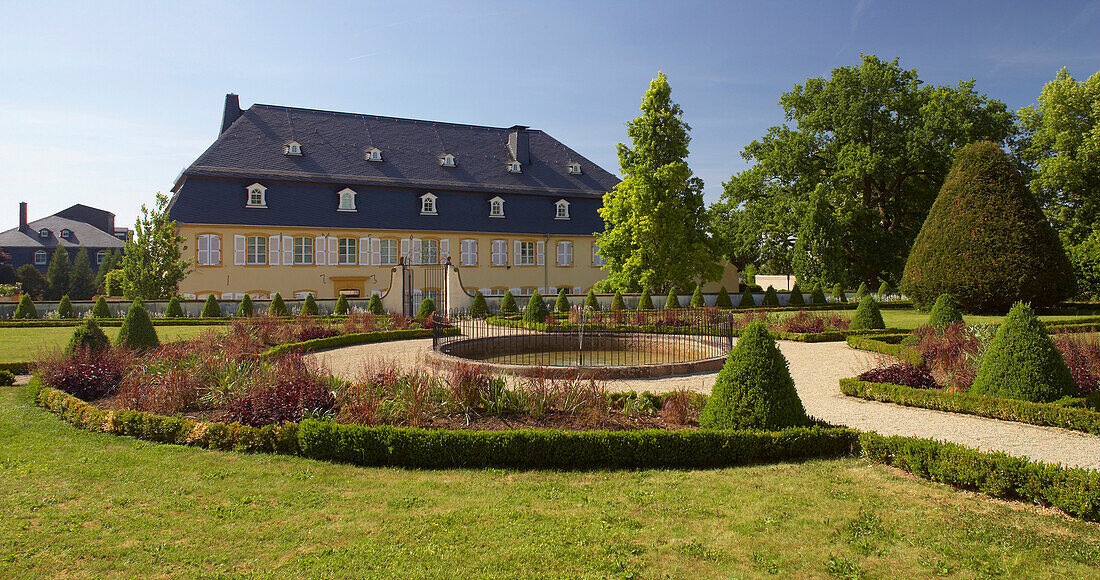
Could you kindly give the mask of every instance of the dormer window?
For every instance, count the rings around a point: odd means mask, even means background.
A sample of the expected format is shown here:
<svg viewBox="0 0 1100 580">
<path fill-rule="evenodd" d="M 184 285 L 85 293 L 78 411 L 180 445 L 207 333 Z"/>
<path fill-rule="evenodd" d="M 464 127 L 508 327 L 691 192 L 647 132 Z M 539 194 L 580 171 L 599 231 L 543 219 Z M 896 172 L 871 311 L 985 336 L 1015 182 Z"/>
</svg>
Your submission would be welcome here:
<svg viewBox="0 0 1100 580">
<path fill-rule="evenodd" d="M 555 203 L 555 219 L 564 220 L 570 219 L 569 211 L 569 207 L 570 203 L 563 198 Z"/>
<path fill-rule="evenodd" d="M 267 188 L 258 183 L 255 183 L 247 187 L 247 202 L 246 207 L 266 208 L 266 190 Z"/>
<path fill-rule="evenodd" d="M 421 215 L 437 215 L 437 197 L 431 193 L 426 193 L 420 197 L 422 205 L 421 208 Z"/>
<path fill-rule="evenodd" d="M 41 228 L 43 229 L 39 230 L 39 234 L 41 238 L 46 238 L 50 237 L 50 230 L 47 228 Z"/>
<path fill-rule="evenodd" d="M 60 233 L 61 238 L 68 239 L 70 238 L 72 232 L 68 229 L 62 229 Z"/>
<path fill-rule="evenodd" d="M 450 154 L 445 154 L 440 158 L 442 167 L 456 167 L 456 160 L 454 155 Z"/>
<path fill-rule="evenodd" d="M 520 161 L 513 161 L 508 164 L 508 171 L 511 173 L 522 173 L 522 167 Z"/>
<path fill-rule="evenodd" d="M 575 162 L 568 164 L 568 170 L 569 174 L 578 175 L 582 173 L 580 164 Z"/>
<path fill-rule="evenodd" d="M 490 212 L 489 217 L 500 218 L 505 218 L 504 209 L 504 200 L 498 196 L 490 200 Z"/>
<path fill-rule="evenodd" d="M 346 211 L 353 212 L 357 211 L 355 201 L 356 192 L 348 187 L 338 192 L 339 202 L 338 211 Z"/>
<path fill-rule="evenodd" d="M 301 156 L 301 144 L 295 141 L 291 141 L 284 146 L 284 154 L 289 155 Z"/>
<path fill-rule="evenodd" d="M 380 149 L 372 147 L 372 148 L 365 150 L 365 159 L 369 161 L 382 162 L 382 153 Z"/>
</svg>

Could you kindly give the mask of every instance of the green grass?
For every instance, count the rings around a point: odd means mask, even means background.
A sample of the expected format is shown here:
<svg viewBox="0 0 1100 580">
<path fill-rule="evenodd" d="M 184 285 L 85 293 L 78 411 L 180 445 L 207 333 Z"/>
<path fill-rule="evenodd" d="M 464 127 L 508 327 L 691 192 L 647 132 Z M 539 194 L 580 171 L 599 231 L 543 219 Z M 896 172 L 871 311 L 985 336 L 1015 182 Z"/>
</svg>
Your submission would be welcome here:
<svg viewBox="0 0 1100 580">
<path fill-rule="evenodd" d="M 1100 564 L 1100 526 L 1023 506 L 995 501 L 854 459 L 759 466 L 706 471 L 568 472 L 545 471 L 364 469 L 283 456 L 226 453 L 157 444 L 78 430 L 36 407 L 20 388 L 1 388 L 0 393 L 0 561 L 0 577 L 276 576 L 465 578 L 484 577 L 927 577 L 935 575 L 1088 577 Z"/>
<path fill-rule="evenodd" d="M 929 313 L 918 311 L 914 309 L 889 309 L 883 308 L 881 312 L 886 328 L 914 329 L 928 323 Z M 972 325 L 1000 323 L 1004 316 L 975 315 L 964 315 L 965 322 Z M 1071 314 L 1045 315 L 1038 317 L 1044 321 L 1054 321 L 1073 320 L 1080 317 L 1089 316 L 1094 316 L 1098 313 L 1091 311 L 1084 311 L 1076 315 Z M 839 311 L 839 315 L 847 318 L 851 317 L 854 311 Z M 795 312 L 783 312 L 782 316 L 791 316 Z"/>
<path fill-rule="evenodd" d="M 0 362 L 18 362 L 32 360 L 44 349 L 65 348 L 74 331 L 73 327 L 0 327 Z M 224 330 L 226 326 L 161 326 L 155 328 L 162 342 L 174 341 L 193 337 L 208 329 Z M 103 329 L 113 343 L 117 337 L 120 328 L 108 327 Z"/>
</svg>

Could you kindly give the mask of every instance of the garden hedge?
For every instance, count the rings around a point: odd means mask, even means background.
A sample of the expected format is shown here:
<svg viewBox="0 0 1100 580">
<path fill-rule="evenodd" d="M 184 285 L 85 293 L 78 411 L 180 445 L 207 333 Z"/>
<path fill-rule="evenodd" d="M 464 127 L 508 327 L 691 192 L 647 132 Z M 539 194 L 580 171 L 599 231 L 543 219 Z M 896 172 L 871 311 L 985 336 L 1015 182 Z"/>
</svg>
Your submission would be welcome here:
<svg viewBox="0 0 1100 580">
<path fill-rule="evenodd" d="M 24 361 L 22 362 L 14 362 L 0 363 L 0 370 L 6 370 L 17 375 L 22 375 L 29 374 L 33 368 L 33 363 Z"/>
<path fill-rule="evenodd" d="M 888 331 L 881 334 L 864 334 L 848 336 L 846 340 L 849 347 L 854 349 L 875 352 L 895 357 L 904 362 L 918 366 L 924 364 L 923 356 L 913 348 L 898 343 L 912 335 L 899 333 L 895 334 Z"/>
<path fill-rule="evenodd" d="M 457 335 L 461 332 L 456 326 L 437 329 L 416 329 L 381 331 L 347 334 L 330 337 L 313 339 L 301 342 L 283 344 L 276 346 L 261 354 L 260 357 L 274 357 L 290 352 L 304 352 L 358 344 L 363 344 L 396 340 L 423 338 L 431 338 L 434 332 L 438 332 L 443 336 L 452 336 Z"/>
</svg>

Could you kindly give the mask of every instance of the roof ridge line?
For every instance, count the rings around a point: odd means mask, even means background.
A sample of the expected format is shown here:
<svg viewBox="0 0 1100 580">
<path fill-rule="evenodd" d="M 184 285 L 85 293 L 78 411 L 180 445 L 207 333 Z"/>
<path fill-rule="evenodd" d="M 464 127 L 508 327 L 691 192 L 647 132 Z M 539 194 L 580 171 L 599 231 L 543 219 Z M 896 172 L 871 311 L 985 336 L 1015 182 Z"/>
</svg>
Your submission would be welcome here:
<svg viewBox="0 0 1100 580">
<path fill-rule="evenodd" d="M 503 131 L 508 131 L 512 127 L 503 127 L 465 123 L 460 123 L 380 115 L 330 110 L 259 103 L 254 103 L 249 107 L 249 111 L 254 107 L 262 107 L 274 109 L 293 110 L 316 113 L 321 113 L 354 117 L 365 117 L 437 125 L 445 125 L 459 127 Z M 544 131 L 528 127 L 525 131 L 543 133 Z"/>
</svg>

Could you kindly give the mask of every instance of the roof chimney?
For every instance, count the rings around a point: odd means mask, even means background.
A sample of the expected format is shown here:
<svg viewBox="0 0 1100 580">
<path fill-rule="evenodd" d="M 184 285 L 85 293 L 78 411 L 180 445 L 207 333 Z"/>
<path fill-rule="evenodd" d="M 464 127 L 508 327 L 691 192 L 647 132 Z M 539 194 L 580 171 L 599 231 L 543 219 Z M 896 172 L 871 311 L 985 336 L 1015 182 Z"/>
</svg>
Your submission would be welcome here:
<svg viewBox="0 0 1100 580">
<path fill-rule="evenodd" d="M 219 135 L 223 134 L 242 114 L 239 103 L 239 98 L 237 94 L 230 93 L 226 95 L 221 127 Z"/>
<path fill-rule="evenodd" d="M 19 229 L 20 232 L 25 232 L 29 229 L 28 222 L 28 206 L 27 202 L 20 202 Z"/>
<path fill-rule="evenodd" d="M 528 126 L 516 125 L 509 129 L 508 144 L 509 151 L 514 159 L 524 165 L 530 164 L 529 141 L 529 135 L 527 132 Z"/>
</svg>

